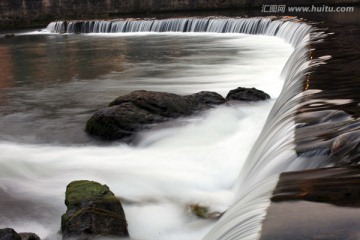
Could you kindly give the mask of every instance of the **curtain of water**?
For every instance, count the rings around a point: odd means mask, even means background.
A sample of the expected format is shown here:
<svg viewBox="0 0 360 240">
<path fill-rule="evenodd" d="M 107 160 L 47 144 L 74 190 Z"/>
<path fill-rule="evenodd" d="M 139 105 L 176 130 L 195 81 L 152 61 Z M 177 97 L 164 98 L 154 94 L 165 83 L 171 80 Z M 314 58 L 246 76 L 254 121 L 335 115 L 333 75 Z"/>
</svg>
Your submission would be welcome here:
<svg viewBox="0 0 360 240">
<path fill-rule="evenodd" d="M 133 32 L 203 32 L 226 33 L 235 33 L 258 34 L 281 37 L 294 46 L 297 46 L 308 32 L 310 27 L 305 24 L 299 23 L 292 21 L 285 22 L 282 20 L 276 20 L 274 21 L 268 18 L 254 18 L 244 19 L 240 18 L 236 19 L 232 18 L 227 18 L 223 19 L 219 18 L 182 18 L 178 19 L 152 20 L 122 20 L 96 21 L 92 20 L 86 21 L 60 21 L 52 22 L 46 27 L 47 31 L 54 33 L 110 33 Z"/>
<path fill-rule="evenodd" d="M 306 26 L 293 25 L 287 23 L 282 26 L 276 34 L 296 44 L 296 48 L 283 69 L 282 76 L 285 81 L 283 89 L 279 97 L 273 107 L 270 113 L 263 129 L 252 149 L 239 176 L 237 184 L 237 196 L 235 200 L 236 204 L 225 213 L 223 217 L 204 239 L 256 239 L 259 235 L 262 221 L 265 216 L 266 210 L 270 203 L 269 199 L 276 184 L 278 174 L 285 171 L 294 170 L 290 167 L 297 157 L 294 148 L 294 132 L 295 126 L 294 117 L 303 96 L 304 84 L 307 74 L 310 62 L 308 45 L 309 41 L 310 28 Z M 248 214 L 241 214 L 244 210 Z"/>
</svg>

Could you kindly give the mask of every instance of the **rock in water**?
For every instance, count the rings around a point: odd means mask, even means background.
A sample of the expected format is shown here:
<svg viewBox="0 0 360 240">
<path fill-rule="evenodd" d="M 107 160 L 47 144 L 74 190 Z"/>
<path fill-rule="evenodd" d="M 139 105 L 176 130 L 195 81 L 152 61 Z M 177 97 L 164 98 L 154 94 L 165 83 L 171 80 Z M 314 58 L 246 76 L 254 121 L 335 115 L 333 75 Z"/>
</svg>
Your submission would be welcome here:
<svg viewBox="0 0 360 240">
<path fill-rule="evenodd" d="M 0 229 L 0 240 L 40 240 L 39 236 L 33 233 L 17 233 L 14 229 L 10 228 L 3 228 L 5 229 Z"/>
<path fill-rule="evenodd" d="M 21 240 L 21 237 L 17 234 L 15 230 L 10 228 L 3 228 L 5 229 L 0 229 L 0 240 Z"/>
<path fill-rule="evenodd" d="M 154 114 L 161 116 L 165 118 L 173 118 L 189 114 L 190 109 L 187 103 L 188 103 L 183 97 L 175 94 L 169 93 L 138 90 L 139 91 L 134 91 L 129 94 L 122 96 L 117 98 L 109 104 L 110 107 L 115 105 L 120 106 L 127 103 L 131 103 L 139 109 L 141 109 L 149 113 Z"/>
<path fill-rule="evenodd" d="M 130 102 L 139 108 L 147 111 L 154 114 L 169 118 L 175 118 L 190 115 L 198 111 L 209 109 L 213 105 L 217 105 L 225 103 L 225 99 L 220 95 L 214 92 L 204 91 L 189 95 L 182 96 L 175 94 L 171 93 L 148 91 L 142 90 L 134 91 L 127 95 L 121 96 L 117 98 L 109 104 L 110 107 L 115 105 L 119 105 Z"/>
<path fill-rule="evenodd" d="M 97 136 L 105 140 L 117 140 L 126 138 L 130 138 L 134 133 L 142 129 L 149 128 L 153 124 L 165 122 L 168 118 L 150 112 L 146 110 L 141 109 L 131 102 L 126 102 L 121 104 L 105 108 L 98 111 L 87 121 L 86 128 L 87 133 L 91 135 Z"/>
<path fill-rule="evenodd" d="M 222 104 L 226 102 L 222 96 L 214 92 L 207 92 L 205 91 L 189 95 L 182 96 L 170 93 L 157 92 L 140 90 L 124 96 L 120 96 L 110 103 L 108 107 L 98 111 L 87 121 L 86 130 L 89 134 L 100 137 L 107 140 L 116 140 L 130 138 L 139 130 L 151 128 L 155 124 L 166 122 L 168 120 L 190 115 L 201 111 L 209 109 L 216 105 Z"/>
<path fill-rule="evenodd" d="M 230 90 L 226 97 L 226 100 L 230 100 L 249 101 L 258 101 L 263 100 L 270 99 L 270 96 L 266 93 L 262 91 L 255 88 L 247 88 L 239 87 L 236 89 Z"/>
<path fill-rule="evenodd" d="M 25 233 L 18 233 L 18 234 L 21 238 L 21 240 L 40 240 L 40 237 L 33 233 L 23 232 Z"/>
<path fill-rule="evenodd" d="M 67 207 L 66 213 L 62 215 L 61 224 L 61 230 L 63 235 L 63 239 L 69 239 L 84 240 L 91 239 L 94 237 L 128 237 L 127 224 L 124 211 L 120 202 L 114 195 L 106 185 L 102 185 L 96 182 L 84 180 L 79 181 L 73 181 L 67 186 L 65 203 Z"/>
</svg>

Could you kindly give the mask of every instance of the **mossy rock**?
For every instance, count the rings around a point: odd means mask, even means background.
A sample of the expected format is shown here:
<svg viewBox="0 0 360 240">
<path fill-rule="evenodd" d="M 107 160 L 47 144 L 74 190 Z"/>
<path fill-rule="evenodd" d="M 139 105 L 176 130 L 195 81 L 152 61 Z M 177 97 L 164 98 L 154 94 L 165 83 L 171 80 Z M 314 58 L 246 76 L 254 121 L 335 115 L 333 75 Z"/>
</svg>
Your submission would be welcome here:
<svg viewBox="0 0 360 240">
<path fill-rule="evenodd" d="M 95 200 L 101 198 L 112 198 L 116 199 L 113 193 L 112 193 L 107 185 L 102 185 L 99 183 L 92 181 L 82 180 L 78 180 L 80 181 L 74 181 L 70 183 L 67 187 L 66 192 L 65 204 L 69 207 L 71 205 L 76 205 L 85 201 Z"/>
<path fill-rule="evenodd" d="M 198 204 L 192 204 L 194 205 L 190 205 L 190 209 L 191 213 L 192 213 L 197 216 L 201 218 L 205 218 L 204 219 L 208 218 L 209 214 L 209 210 L 208 207 L 202 206 Z"/>
<path fill-rule="evenodd" d="M 128 237 L 127 223 L 124 211 L 120 202 L 110 190 L 108 186 L 93 181 L 83 180 L 71 182 L 67 187 L 65 203 L 67 207 L 67 211 L 62 215 L 61 222 L 61 230 L 63 235 L 63 239 L 75 239 L 77 240 L 90 239 L 101 236 L 108 237 Z"/>
<path fill-rule="evenodd" d="M 199 204 L 193 204 L 189 206 L 190 212 L 200 218 L 207 219 L 216 219 L 220 218 L 223 214 L 224 213 L 216 212 L 211 212 L 209 208 L 205 206 L 203 206 Z"/>
</svg>

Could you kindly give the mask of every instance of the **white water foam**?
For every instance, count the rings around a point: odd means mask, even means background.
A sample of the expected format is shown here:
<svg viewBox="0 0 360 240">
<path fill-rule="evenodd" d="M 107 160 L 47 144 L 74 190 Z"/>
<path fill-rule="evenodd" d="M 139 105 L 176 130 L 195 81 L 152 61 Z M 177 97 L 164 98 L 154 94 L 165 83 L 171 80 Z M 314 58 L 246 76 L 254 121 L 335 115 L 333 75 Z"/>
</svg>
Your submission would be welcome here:
<svg viewBox="0 0 360 240">
<path fill-rule="evenodd" d="M 17 199 L 24 199 L 29 208 L 38 209 L 37 203 L 45 205 L 43 211 L 47 211 L 47 207 L 57 210 L 50 216 L 42 216 L 50 219 L 44 222 L 40 218 L 38 228 L 34 229 L 34 219 L 38 213 L 29 213 L 30 222 L 14 223 L 12 219 L 2 219 L 0 227 L 10 226 L 18 226 L 25 231 L 35 231 L 46 236 L 42 229 L 51 229 L 52 234 L 57 231 L 61 213 L 65 211 L 64 200 L 65 186 L 71 181 L 77 179 L 91 179 L 108 185 L 115 194 L 136 203 L 124 206 L 129 225 L 130 234 L 135 239 L 186 239 L 200 239 L 210 228 L 212 222 L 198 219 L 188 212 L 187 206 L 191 204 L 199 204 L 210 207 L 212 211 L 225 211 L 232 202 L 234 195 L 234 184 L 248 152 L 255 140 L 272 105 L 273 100 L 259 104 L 241 105 L 220 107 L 195 118 L 186 119 L 186 124 L 149 132 L 143 133 L 137 147 L 118 145 L 107 147 L 86 146 L 80 147 L 69 147 L 38 145 L 26 145 L 2 142 L 0 146 L 2 154 L 1 169 L 1 189 Z M 182 237 L 178 235 L 182 231 Z"/>
</svg>

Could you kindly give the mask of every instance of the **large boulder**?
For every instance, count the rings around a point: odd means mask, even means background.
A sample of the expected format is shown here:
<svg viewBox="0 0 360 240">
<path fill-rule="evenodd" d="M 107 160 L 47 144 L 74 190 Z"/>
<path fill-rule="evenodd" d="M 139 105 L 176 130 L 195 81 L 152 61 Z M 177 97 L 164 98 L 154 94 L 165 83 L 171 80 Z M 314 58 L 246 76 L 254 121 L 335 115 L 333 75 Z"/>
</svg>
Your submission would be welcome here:
<svg viewBox="0 0 360 240">
<path fill-rule="evenodd" d="M 234 89 L 229 92 L 226 97 L 226 100 L 230 100 L 247 101 L 258 101 L 270 99 L 270 96 L 266 93 L 262 91 L 255 88 L 247 88 L 239 87 L 236 89 Z"/>
<path fill-rule="evenodd" d="M 121 203 L 114 195 L 107 186 L 96 182 L 84 180 L 74 181 L 67 186 L 65 203 L 67 207 L 66 213 L 62 215 L 61 224 L 61 230 L 63 235 L 63 239 L 86 240 L 96 237 L 128 237 L 127 223 Z"/>
<path fill-rule="evenodd" d="M 100 137 L 107 140 L 129 139 L 139 130 L 151 128 L 155 124 L 161 123 L 173 119 L 189 115 L 212 108 L 213 106 L 225 103 L 226 101 L 222 96 L 214 92 L 207 92 L 205 91 L 189 95 L 181 96 L 176 94 L 139 90 L 124 96 L 120 96 L 110 103 L 109 106 L 98 111 L 87 121 L 86 128 L 87 133 Z"/>
<path fill-rule="evenodd" d="M 219 94 L 214 92 L 204 91 L 189 95 L 183 96 L 171 93 L 148 91 L 142 90 L 134 91 L 127 95 L 121 96 L 117 98 L 109 104 L 110 107 L 116 105 L 120 105 L 131 102 L 132 103 L 139 108 L 147 111 L 154 114 L 169 118 L 173 118 L 190 115 L 198 111 L 209 109 L 213 105 L 217 105 L 225 103 L 225 99 Z"/>
<path fill-rule="evenodd" d="M 107 140 L 111 140 L 128 139 L 134 135 L 137 131 L 148 128 L 157 123 L 165 122 L 168 118 L 160 115 L 154 114 L 146 110 L 141 109 L 131 102 L 127 102 L 122 104 L 109 107 L 101 109 L 94 114 L 87 122 L 86 127 L 86 132 L 91 135 L 97 136 L 103 139 Z"/>
</svg>

